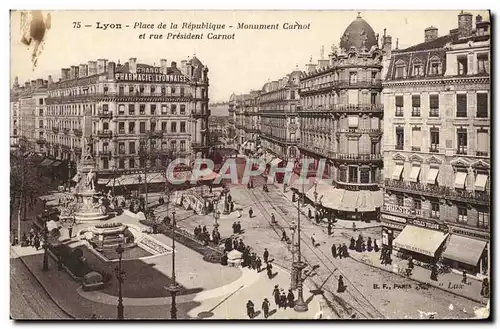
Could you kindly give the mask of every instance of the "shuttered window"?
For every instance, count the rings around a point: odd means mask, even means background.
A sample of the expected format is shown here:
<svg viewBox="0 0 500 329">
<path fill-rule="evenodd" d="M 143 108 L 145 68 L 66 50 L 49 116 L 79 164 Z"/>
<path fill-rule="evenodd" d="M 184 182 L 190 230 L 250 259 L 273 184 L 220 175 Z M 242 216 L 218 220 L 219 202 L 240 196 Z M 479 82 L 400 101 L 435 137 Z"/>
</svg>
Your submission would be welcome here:
<svg viewBox="0 0 500 329">
<path fill-rule="evenodd" d="M 421 147 L 421 143 L 422 139 L 421 130 L 420 128 L 413 128 L 412 131 L 412 150 L 415 151 L 420 151 Z"/>
<path fill-rule="evenodd" d="M 459 117 L 467 117 L 467 95 L 465 94 L 458 94 L 457 97 L 457 109 L 456 116 Z"/>
<path fill-rule="evenodd" d="M 403 107 L 404 103 L 403 96 L 396 96 L 396 102 L 395 100 L 396 106 L 397 107 Z"/>
<path fill-rule="evenodd" d="M 478 131 L 477 134 L 477 146 L 476 155 L 479 156 L 488 156 L 489 152 L 489 136 L 488 131 L 482 130 L 484 131 Z"/>
<path fill-rule="evenodd" d="M 412 107 L 420 107 L 420 95 L 413 95 L 412 98 Z"/>
<path fill-rule="evenodd" d="M 480 118 L 484 118 L 488 117 L 488 94 L 486 93 L 478 93 L 477 96 L 477 111 L 476 116 Z"/>
</svg>

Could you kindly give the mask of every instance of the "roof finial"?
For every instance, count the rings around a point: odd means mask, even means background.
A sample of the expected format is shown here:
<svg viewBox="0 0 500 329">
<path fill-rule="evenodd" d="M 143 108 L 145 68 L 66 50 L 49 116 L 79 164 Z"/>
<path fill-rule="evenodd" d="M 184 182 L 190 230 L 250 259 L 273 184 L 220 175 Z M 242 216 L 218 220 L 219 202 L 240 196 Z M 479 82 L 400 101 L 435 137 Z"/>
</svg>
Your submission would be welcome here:
<svg viewBox="0 0 500 329">
<path fill-rule="evenodd" d="M 358 12 L 357 18 L 361 18 L 361 12 Z"/>
</svg>

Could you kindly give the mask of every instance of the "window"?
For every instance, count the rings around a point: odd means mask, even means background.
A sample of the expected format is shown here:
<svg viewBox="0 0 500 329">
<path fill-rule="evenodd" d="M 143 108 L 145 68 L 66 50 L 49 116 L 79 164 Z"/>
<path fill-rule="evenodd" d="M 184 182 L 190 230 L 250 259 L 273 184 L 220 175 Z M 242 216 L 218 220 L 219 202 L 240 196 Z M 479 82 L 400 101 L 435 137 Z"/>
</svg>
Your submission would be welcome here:
<svg viewBox="0 0 500 329">
<path fill-rule="evenodd" d="M 167 122 L 162 122 L 161 125 L 161 130 L 165 132 L 166 132 L 167 128 Z"/>
<path fill-rule="evenodd" d="M 161 109 L 161 114 L 167 114 L 168 109 L 167 106 L 168 105 L 162 104 Z"/>
<path fill-rule="evenodd" d="M 412 116 L 415 117 L 420 117 L 421 112 L 420 107 L 420 95 L 412 95 Z"/>
<path fill-rule="evenodd" d="M 166 92 L 166 88 L 165 87 L 161 87 L 161 96 L 165 96 Z"/>
<path fill-rule="evenodd" d="M 139 126 L 140 133 L 145 133 L 146 131 L 146 126 L 145 122 L 141 122 L 140 121 Z"/>
<path fill-rule="evenodd" d="M 103 158 L 103 169 L 109 169 L 109 162 L 108 158 Z"/>
<path fill-rule="evenodd" d="M 397 206 L 403 207 L 404 205 L 404 197 L 402 195 L 398 195 L 397 194 L 396 199 Z"/>
<path fill-rule="evenodd" d="M 465 94 L 457 94 L 456 97 L 457 106 L 456 110 L 456 117 L 467 117 L 467 95 Z"/>
<path fill-rule="evenodd" d="M 39 116 L 43 116 L 43 109 L 39 109 Z"/>
<path fill-rule="evenodd" d="M 371 141 L 371 154 L 375 155 L 379 153 L 378 150 L 378 142 L 376 141 Z"/>
<path fill-rule="evenodd" d="M 175 94 L 176 88 L 175 87 L 171 87 L 170 91 L 171 89 L 171 94 Z"/>
<path fill-rule="evenodd" d="M 128 129 L 129 127 L 128 132 L 130 134 L 134 134 L 135 132 L 135 122 L 129 122 Z"/>
<path fill-rule="evenodd" d="M 117 153 L 121 154 L 125 154 L 125 144 L 124 142 L 120 142 L 119 145 L 119 152 Z"/>
<path fill-rule="evenodd" d="M 376 103 L 377 97 L 377 93 L 371 93 L 370 103 L 371 105 L 375 105 Z"/>
<path fill-rule="evenodd" d="M 145 158 L 140 158 L 139 160 L 139 164 L 140 168 L 144 168 L 146 164 Z"/>
<path fill-rule="evenodd" d="M 420 127 L 412 127 L 412 142 L 411 140 L 412 146 L 412 151 L 420 151 L 421 149 L 422 136 Z"/>
<path fill-rule="evenodd" d="M 430 131 L 430 152 L 439 152 L 439 137 L 440 139 L 439 133 L 439 129 L 437 128 L 431 128 Z"/>
<path fill-rule="evenodd" d="M 151 122 L 150 125 L 150 130 L 151 132 L 155 132 L 156 130 L 156 122 Z"/>
<path fill-rule="evenodd" d="M 134 158 L 130 158 L 129 161 L 129 169 L 134 169 L 135 167 L 135 160 Z"/>
<path fill-rule="evenodd" d="M 124 88 L 125 87 L 121 86 L 119 88 L 119 96 L 123 96 L 124 94 Z"/>
<path fill-rule="evenodd" d="M 152 86 L 150 88 L 150 93 L 153 94 L 155 93 L 155 88 L 156 87 Z"/>
<path fill-rule="evenodd" d="M 186 106 L 185 104 L 181 104 L 180 107 L 180 113 L 181 115 L 185 115 L 186 111 Z"/>
<path fill-rule="evenodd" d="M 339 181 L 344 182 L 348 181 L 346 180 L 347 172 L 347 168 L 343 167 L 342 166 L 339 170 L 339 175 L 338 177 Z"/>
<path fill-rule="evenodd" d="M 155 104 L 151 104 L 150 107 L 150 114 L 152 115 L 156 115 L 156 106 Z"/>
<path fill-rule="evenodd" d="M 180 141 L 180 150 L 181 152 L 185 152 L 186 150 L 186 144 L 184 140 Z"/>
<path fill-rule="evenodd" d="M 371 77 L 372 83 L 375 82 L 376 82 L 377 74 L 377 72 L 371 72 Z"/>
<path fill-rule="evenodd" d="M 397 127 L 396 130 L 396 149 L 401 150 L 403 150 L 404 146 L 404 128 L 402 127 Z"/>
<path fill-rule="evenodd" d="M 133 86 L 129 86 L 129 94 L 133 94 L 134 92 L 134 87 Z"/>
<path fill-rule="evenodd" d="M 103 104 L 102 106 L 102 110 L 103 114 L 108 114 L 109 108 L 108 104 Z"/>
<path fill-rule="evenodd" d="M 461 128 L 457 129 L 457 154 L 467 154 L 467 130 L 464 128 Z"/>
<path fill-rule="evenodd" d="M 476 117 L 481 118 L 487 118 L 488 116 L 488 93 L 478 93 L 477 96 L 477 108 Z"/>
<path fill-rule="evenodd" d="M 125 123 L 123 122 L 119 122 L 118 125 L 118 129 L 120 134 L 124 134 L 125 132 Z"/>
<path fill-rule="evenodd" d="M 39 105 L 43 105 L 44 104 L 44 100 L 45 99 L 41 98 L 39 100 Z"/>
<path fill-rule="evenodd" d="M 135 142 L 129 142 L 129 154 L 134 154 L 136 153 Z"/>
<path fill-rule="evenodd" d="M 466 75 L 468 71 L 468 69 L 467 56 L 459 56 L 458 58 L 457 56 L 458 72 L 457 70 L 458 75 Z"/>
<path fill-rule="evenodd" d="M 489 226 L 489 212 L 485 211 L 482 211 L 478 210 L 478 227 L 483 228 L 488 228 Z"/>
<path fill-rule="evenodd" d="M 413 202 L 414 208 L 417 210 L 421 210 L 422 208 L 422 204 L 420 199 L 414 199 Z"/>
<path fill-rule="evenodd" d="M 103 122 L 103 131 L 108 131 L 109 127 L 109 123 L 107 122 Z"/>
<path fill-rule="evenodd" d="M 413 76 L 422 76 L 423 74 L 423 67 L 421 63 L 418 63 L 413 65 Z"/>
<path fill-rule="evenodd" d="M 39 120 L 39 128 L 43 128 L 44 122 L 43 124 L 43 120 Z"/>
<path fill-rule="evenodd" d="M 357 84 L 357 72 L 350 72 L 349 77 L 349 83 L 350 85 L 354 85 Z"/>
<path fill-rule="evenodd" d="M 404 78 L 405 76 L 405 65 L 403 64 L 397 64 L 396 69 L 396 78 Z"/>
<path fill-rule="evenodd" d="M 123 158 L 120 158 L 118 162 L 118 168 L 120 169 L 124 169 L 125 167 L 125 162 Z"/>
<path fill-rule="evenodd" d="M 396 111 L 395 116 L 400 117 L 404 116 L 403 115 L 403 113 L 404 101 L 403 96 L 397 96 L 395 97 L 395 101 Z"/>
<path fill-rule="evenodd" d="M 370 177 L 369 179 L 370 173 L 370 169 L 368 168 L 361 168 L 360 171 L 360 183 L 362 183 L 366 184 L 370 182 Z"/>
<path fill-rule="evenodd" d="M 488 156 L 489 152 L 489 135 L 487 130 L 483 129 L 477 131 L 477 143 L 476 156 Z"/>
<path fill-rule="evenodd" d="M 356 167 L 349 167 L 349 183 L 357 183 L 358 181 L 358 168 Z"/>
<path fill-rule="evenodd" d="M 290 92 L 290 99 L 295 99 L 295 92 L 296 91 L 292 90 Z"/>
<path fill-rule="evenodd" d="M 460 223 L 466 224 L 467 222 L 467 207 L 457 206 L 458 213 L 457 222 Z"/>
<path fill-rule="evenodd" d="M 170 110 L 171 108 L 171 113 L 172 115 L 176 115 L 176 108 L 177 110 L 176 104 L 172 104 Z"/>
<path fill-rule="evenodd" d="M 431 212 L 430 217 L 435 219 L 439 219 L 440 217 L 440 206 L 439 202 L 431 202 Z"/>
<path fill-rule="evenodd" d="M 142 95 L 144 92 L 145 89 L 142 85 L 139 89 L 139 93 Z"/>
<path fill-rule="evenodd" d="M 429 97 L 430 109 L 429 116 L 432 117 L 439 117 L 439 95 L 430 95 Z"/>
<path fill-rule="evenodd" d="M 170 146 L 170 147 L 172 151 L 177 151 L 177 143 L 175 140 L 171 141 Z"/>
<path fill-rule="evenodd" d="M 484 73 L 489 74 L 489 63 L 488 54 L 478 54 L 477 58 L 478 64 L 478 73 Z"/>
<path fill-rule="evenodd" d="M 125 105 L 122 104 L 118 106 L 118 114 L 120 115 L 124 115 L 125 113 Z"/>
<path fill-rule="evenodd" d="M 171 132 L 173 133 L 177 132 L 177 127 L 176 122 L 171 122 Z"/>
<path fill-rule="evenodd" d="M 441 73 L 441 63 L 438 61 L 432 61 L 430 64 L 429 70 L 429 74 L 432 75 L 437 75 Z"/>
<path fill-rule="evenodd" d="M 129 104 L 129 115 L 135 115 L 135 104 Z"/>
<path fill-rule="evenodd" d="M 181 122 L 180 125 L 180 131 L 181 133 L 185 133 L 186 131 L 186 122 Z"/>
<path fill-rule="evenodd" d="M 140 104 L 139 107 L 139 111 L 140 109 L 139 114 L 141 115 L 145 115 L 145 104 Z"/>
<path fill-rule="evenodd" d="M 371 170 L 371 182 L 374 183 L 378 183 L 377 167 L 376 169 L 376 167 L 372 167 Z"/>
<path fill-rule="evenodd" d="M 151 140 L 150 142 L 150 146 L 152 150 L 155 150 L 156 148 L 156 140 Z"/>
<path fill-rule="evenodd" d="M 184 95 L 184 90 L 185 92 L 184 87 L 180 87 L 180 96 L 183 97 Z"/>
</svg>

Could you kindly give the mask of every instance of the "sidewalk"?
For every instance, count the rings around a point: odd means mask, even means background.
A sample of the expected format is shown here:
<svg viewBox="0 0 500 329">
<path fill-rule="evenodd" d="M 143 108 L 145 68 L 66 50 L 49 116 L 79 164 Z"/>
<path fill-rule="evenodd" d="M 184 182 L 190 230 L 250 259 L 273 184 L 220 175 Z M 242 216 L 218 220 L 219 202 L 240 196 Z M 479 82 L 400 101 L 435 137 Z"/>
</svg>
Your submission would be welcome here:
<svg viewBox="0 0 500 329">
<path fill-rule="evenodd" d="M 428 284 L 438 289 L 446 291 L 455 295 L 461 296 L 479 303 L 486 305 L 489 300 L 480 295 L 482 284 L 482 282 L 474 279 L 468 278 L 468 284 L 462 284 L 462 275 L 457 274 L 452 272 L 438 275 L 438 282 L 430 280 L 430 271 L 422 267 L 415 265 L 411 276 L 408 280 L 416 281 L 422 283 Z M 405 272 L 404 272 L 408 265 L 408 261 L 392 256 L 392 265 L 382 265 L 379 259 L 380 255 L 380 252 L 365 252 L 359 253 L 349 249 L 349 255 L 352 259 L 370 266 L 374 267 L 406 277 Z"/>
</svg>

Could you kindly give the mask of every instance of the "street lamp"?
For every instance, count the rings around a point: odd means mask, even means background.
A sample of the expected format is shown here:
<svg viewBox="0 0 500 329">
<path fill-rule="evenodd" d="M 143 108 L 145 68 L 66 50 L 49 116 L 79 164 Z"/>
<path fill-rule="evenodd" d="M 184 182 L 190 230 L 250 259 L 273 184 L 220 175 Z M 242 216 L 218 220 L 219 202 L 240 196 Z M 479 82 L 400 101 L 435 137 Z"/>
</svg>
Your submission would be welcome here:
<svg viewBox="0 0 500 329">
<path fill-rule="evenodd" d="M 44 237 L 43 247 L 44 251 L 43 262 L 42 270 L 44 271 L 48 271 L 49 270 L 48 261 L 48 231 L 47 222 L 48 218 L 46 216 L 45 219 L 43 231 L 43 239 Z"/>
<path fill-rule="evenodd" d="M 304 300 L 303 293 L 302 270 L 308 265 L 301 260 L 301 238 L 300 231 L 301 233 L 300 214 L 300 198 L 298 198 L 297 205 L 298 214 L 297 233 L 298 237 L 297 246 L 297 261 L 293 263 L 293 268 L 297 271 L 298 299 L 294 306 L 294 310 L 298 312 L 306 312 L 308 309 L 308 307 Z M 301 187 L 304 193 L 304 186 Z M 302 192 L 302 199 L 304 194 Z"/>
<path fill-rule="evenodd" d="M 123 246 L 120 243 L 116 249 L 117 254 L 118 252 L 119 258 L 119 264 L 117 268 L 115 268 L 115 271 L 119 286 L 117 287 L 119 288 L 118 295 L 117 316 L 118 321 L 119 320 L 123 320 L 124 318 L 123 293 L 122 295 L 122 285 L 124 281 L 125 271 L 122 270 L 122 257 L 124 250 Z"/>
<path fill-rule="evenodd" d="M 176 283 L 175 266 L 175 231 L 176 223 L 175 216 L 175 212 L 176 211 L 172 212 L 172 283 L 168 288 L 172 298 L 171 311 L 170 309 L 171 315 L 171 319 L 177 319 L 176 296 L 177 293 L 181 290 L 181 286 L 180 285 Z"/>
<path fill-rule="evenodd" d="M 292 260 L 292 264 L 296 262 L 296 251 L 295 238 L 295 234 L 297 227 L 295 221 L 292 221 L 289 227 L 290 230 L 292 234 L 291 244 Z M 292 267 L 291 276 L 291 289 L 293 290 L 297 289 L 297 272 L 295 268 L 296 267 Z"/>
</svg>

